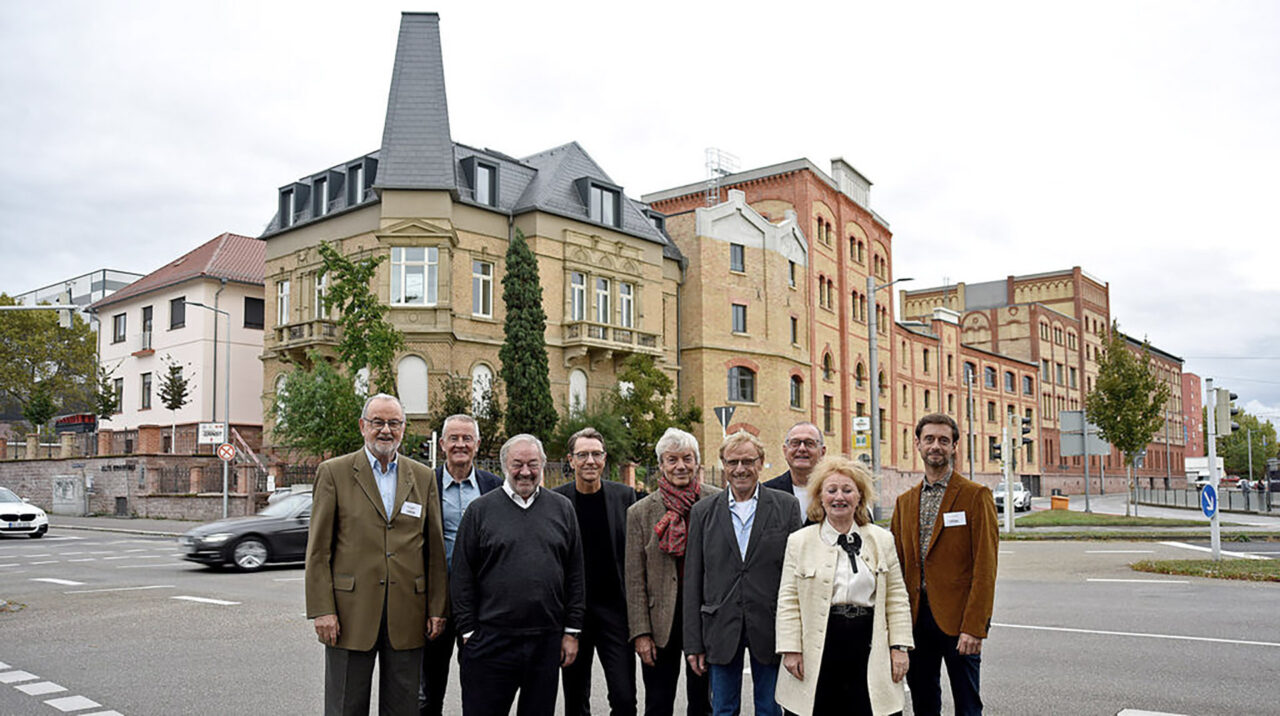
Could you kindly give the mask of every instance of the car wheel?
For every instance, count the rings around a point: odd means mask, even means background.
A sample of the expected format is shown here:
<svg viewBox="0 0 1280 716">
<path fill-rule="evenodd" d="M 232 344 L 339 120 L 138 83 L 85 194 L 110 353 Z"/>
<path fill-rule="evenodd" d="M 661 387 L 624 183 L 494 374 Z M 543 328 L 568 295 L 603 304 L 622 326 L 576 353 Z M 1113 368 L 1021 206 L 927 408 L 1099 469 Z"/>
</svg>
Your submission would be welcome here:
<svg viewBox="0 0 1280 716">
<path fill-rule="evenodd" d="M 254 571 L 260 568 L 267 562 L 269 555 L 268 546 L 258 537 L 246 537 L 237 542 L 233 548 L 232 558 L 236 567 L 243 571 Z"/>
</svg>

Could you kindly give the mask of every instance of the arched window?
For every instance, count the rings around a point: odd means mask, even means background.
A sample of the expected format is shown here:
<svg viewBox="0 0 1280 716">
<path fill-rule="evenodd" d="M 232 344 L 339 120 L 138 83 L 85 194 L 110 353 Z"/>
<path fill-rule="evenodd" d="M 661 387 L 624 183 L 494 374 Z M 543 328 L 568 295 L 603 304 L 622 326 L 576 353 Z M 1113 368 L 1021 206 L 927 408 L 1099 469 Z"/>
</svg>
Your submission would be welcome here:
<svg viewBox="0 0 1280 716">
<path fill-rule="evenodd" d="M 424 414 L 428 412 L 428 369 L 426 361 L 417 355 L 408 355 L 401 359 L 397 365 L 397 381 L 400 399 L 406 414 Z"/>
<path fill-rule="evenodd" d="M 878 381 L 879 393 L 884 394 L 887 388 L 887 384 L 883 370 L 878 372 Z"/>
<path fill-rule="evenodd" d="M 474 414 L 479 414 L 487 407 L 493 385 L 493 373 L 491 368 L 484 364 L 477 364 L 472 370 L 471 374 L 472 390 L 472 409 Z"/>
<path fill-rule="evenodd" d="M 728 373 L 728 400 L 742 402 L 755 402 L 755 388 L 756 376 L 755 372 L 748 368 L 739 366 L 731 367 Z"/>
<path fill-rule="evenodd" d="M 803 382 L 801 377 L 792 375 L 790 379 L 790 406 L 794 408 L 803 408 Z"/>
<path fill-rule="evenodd" d="M 580 369 L 574 369 L 569 376 L 569 387 L 568 400 L 570 412 L 579 412 L 585 410 L 587 399 L 587 376 L 586 372 Z"/>
<path fill-rule="evenodd" d="M 823 380 L 831 380 L 833 369 L 833 363 L 830 353 L 825 353 L 823 357 L 822 369 L 823 373 Z"/>
<path fill-rule="evenodd" d="M 855 367 L 855 384 L 857 388 L 862 388 L 866 379 L 866 370 L 864 365 L 860 360 Z"/>
<path fill-rule="evenodd" d="M 984 385 L 988 388 L 996 388 L 997 384 L 997 372 L 995 368 L 987 365 L 984 369 Z"/>
</svg>

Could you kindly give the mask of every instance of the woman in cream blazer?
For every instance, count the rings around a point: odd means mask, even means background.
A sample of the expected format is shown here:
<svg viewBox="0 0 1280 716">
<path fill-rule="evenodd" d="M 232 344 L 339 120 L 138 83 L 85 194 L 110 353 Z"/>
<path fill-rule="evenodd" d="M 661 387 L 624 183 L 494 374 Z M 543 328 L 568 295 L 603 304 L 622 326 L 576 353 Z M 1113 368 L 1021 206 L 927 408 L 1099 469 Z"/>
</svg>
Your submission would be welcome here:
<svg viewBox="0 0 1280 716">
<path fill-rule="evenodd" d="M 871 476 L 863 466 L 840 456 L 830 456 L 820 463 L 809 480 L 810 504 L 807 517 L 815 523 L 789 535 L 776 614 L 777 651 L 784 657 L 775 692 L 778 703 L 793 714 L 894 714 L 904 709 L 903 679 L 908 667 L 907 651 L 914 646 L 909 603 L 891 532 L 870 523 L 869 507 L 873 499 Z"/>
</svg>

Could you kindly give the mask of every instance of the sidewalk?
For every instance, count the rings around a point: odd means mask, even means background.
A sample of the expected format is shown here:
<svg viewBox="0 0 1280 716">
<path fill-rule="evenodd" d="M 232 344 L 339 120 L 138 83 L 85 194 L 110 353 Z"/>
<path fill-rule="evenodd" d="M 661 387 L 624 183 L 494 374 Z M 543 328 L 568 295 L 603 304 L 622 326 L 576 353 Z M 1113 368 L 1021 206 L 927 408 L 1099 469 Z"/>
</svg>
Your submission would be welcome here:
<svg viewBox="0 0 1280 716">
<path fill-rule="evenodd" d="M 123 518 L 102 516 L 98 517 L 81 517 L 50 514 L 50 535 L 60 530 L 86 530 L 151 536 L 178 537 L 190 529 L 202 523 L 193 521 L 139 518 Z"/>
</svg>

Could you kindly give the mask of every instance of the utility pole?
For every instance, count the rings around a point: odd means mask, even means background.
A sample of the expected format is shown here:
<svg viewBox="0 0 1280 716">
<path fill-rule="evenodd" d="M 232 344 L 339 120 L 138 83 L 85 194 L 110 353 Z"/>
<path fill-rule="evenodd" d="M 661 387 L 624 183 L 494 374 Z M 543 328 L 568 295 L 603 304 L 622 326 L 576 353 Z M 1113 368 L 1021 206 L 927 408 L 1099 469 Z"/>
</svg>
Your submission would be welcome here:
<svg viewBox="0 0 1280 716">
<path fill-rule="evenodd" d="M 1207 421 L 1207 448 L 1209 461 L 1210 481 L 1216 500 L 1218 492 L 1219 480 L 1216 451 L 1216 393 L 1213 388 L 1213 378 L 1205 378 L 1205 385 L 1208 402 Z M 1216 508 L 1210 520 L 1211 542 L 1212 557 L 1214 561 L 1220 561 L 1220 536 L 1219 513 Z"/>
<path fill-rule="evenodd" d="M 880 455 L 881 425 L 879 403 L 879 392 L 881 387 L 878 368 L 878 331 L 876 299 L 877 291 L 891 287 L 895 283 L 913 280 L 907 276 L 877 286 L 875 275 L 867 275 L 866 282 L 868 307 L 867 326 L 868 334 L 870 379 L 872 383 L 870 391 L 871 445 L 872 470 L 875 492 L 877 499 L 873 509 L 873 519 L 878 520 L 882 517 L 879 504 L 882 494 L 880 487 Z"/>
</svg>

